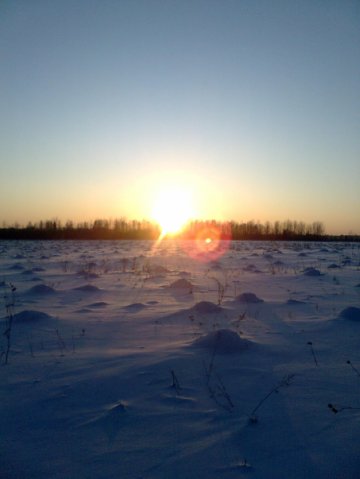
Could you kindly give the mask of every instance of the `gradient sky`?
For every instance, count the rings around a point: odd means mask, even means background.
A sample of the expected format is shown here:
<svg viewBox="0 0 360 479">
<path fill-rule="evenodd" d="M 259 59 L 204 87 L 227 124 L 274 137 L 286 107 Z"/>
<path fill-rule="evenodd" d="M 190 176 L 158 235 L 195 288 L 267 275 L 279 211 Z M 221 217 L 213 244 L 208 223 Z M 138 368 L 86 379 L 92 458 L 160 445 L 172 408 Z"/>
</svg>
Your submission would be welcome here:
<svg viewBox="0 0 360 479">
<path fill-rule="evenodd" d="M 142 219 L 149 217 L 154 196 L 167 185 L 185 185 L 193 193 L 196 217 L 249 221 L 284 220 L 323 221 L 328 233 L 360 233 L 360 1 L 305 0 L 301 1 L 215 0 L 1 0 L 0 5 L 0 221 L 25 223 L 42 219 L 81 220 L 122 217 Z"/>
</svg>

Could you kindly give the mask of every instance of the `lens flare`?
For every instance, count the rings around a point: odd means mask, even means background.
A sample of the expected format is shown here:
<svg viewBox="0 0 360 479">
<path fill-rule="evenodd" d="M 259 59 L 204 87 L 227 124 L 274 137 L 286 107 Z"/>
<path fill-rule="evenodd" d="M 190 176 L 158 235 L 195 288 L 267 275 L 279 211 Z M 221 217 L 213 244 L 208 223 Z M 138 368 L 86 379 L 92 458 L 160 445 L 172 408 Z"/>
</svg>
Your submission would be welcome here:
<svg viewBox="0 0 360 479">
<path fill-rule="evenodd" d="M 215 224 L 207 224 L 201 226 L 195 233 L 194 241 L 187 242 L 183 243 L 187 254 L 194 259 L 204 262 L 208 262 L 216 260 L 223 255 L 224 255 L 229 248 L 231 237 L 231 230 L 230 225 L 222 225 L 221 227 Z"/>
</svg>

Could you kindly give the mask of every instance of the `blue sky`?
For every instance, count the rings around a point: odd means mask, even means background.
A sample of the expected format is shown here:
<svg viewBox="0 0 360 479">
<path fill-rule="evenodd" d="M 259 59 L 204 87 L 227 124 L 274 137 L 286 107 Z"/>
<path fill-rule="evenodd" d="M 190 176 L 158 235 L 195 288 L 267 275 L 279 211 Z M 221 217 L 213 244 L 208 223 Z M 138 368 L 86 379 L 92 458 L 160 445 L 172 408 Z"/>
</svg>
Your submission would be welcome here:
<svg viewBox="0 0 360 479">
<path fill-rule="evenodd" d="M 123 216 L 140 219 L 151 216 L 151 205 L 157 191 L 176 183 L 191 189 L 194 199 L 194 215 L 206 218 L 271 221 L 289 218 L 309 222 L 321 219 L 329 232 L 360 232 L 360 2 L 347 0 L 331 1 L 212 1 L 156 1 L 64 0 L 60 2 L 3 0 L 0 4 L 0 221 L 25 223 L 50 218 L 82 220 Z"/>
</svg>

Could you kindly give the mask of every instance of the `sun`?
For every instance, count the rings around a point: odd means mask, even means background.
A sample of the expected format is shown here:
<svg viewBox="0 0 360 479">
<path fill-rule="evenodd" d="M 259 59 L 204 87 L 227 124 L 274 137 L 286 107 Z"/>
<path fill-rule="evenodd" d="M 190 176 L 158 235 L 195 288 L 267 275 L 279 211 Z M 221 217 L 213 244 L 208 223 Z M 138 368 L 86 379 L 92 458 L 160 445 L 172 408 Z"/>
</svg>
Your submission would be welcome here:
<svg viewBox="0 0 360 479">
<path fill-rule="evenodd" d="M 161 231 L 161 236 L 176 234 L 180 231 L 194 214 L 191 196 L 190 192 L 185 189 L 177 187 L 168 187 L 158 192 L 153 203 L 152 214 L 152 218 L 160 225 Z"/>
</svg>

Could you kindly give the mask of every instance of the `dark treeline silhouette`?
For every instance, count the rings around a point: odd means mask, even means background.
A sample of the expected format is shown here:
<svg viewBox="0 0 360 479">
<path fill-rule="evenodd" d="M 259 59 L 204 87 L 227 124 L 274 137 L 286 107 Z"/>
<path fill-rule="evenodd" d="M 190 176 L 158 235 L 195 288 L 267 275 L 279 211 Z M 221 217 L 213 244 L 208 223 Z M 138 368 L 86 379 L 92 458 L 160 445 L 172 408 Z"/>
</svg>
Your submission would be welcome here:
<svg viewBox="0 0 360 479">
<path fill-rule="evenodd" d="M 64 225 L 58 220 L 49 220 L 36 223 L 30 223 L 26 226 L 14 225 L 0 227 L 0 239 L 33 240 L 146 240 L 156 240 L 161 235 L 161 229 L 159 225 L 146 220 L 128 220 L 121 218 L 112 220 L 100 219 L 89 222 L 81 222 L 76 224 L 68 220 Z M 243 222 L 221 222 L 214 220 L 192 220 L 176 237 L 184 239 L 203 239 L 215 237 L 226 240 L 304 240 L 314 241 L 318 240 L 327 241 L 335 240 L 348 241 L 360 241 L 360 235 L 326 235 L 324 225 L 319 221 L 309 224 L 299 221 L 290 220 L 261 223 L 253 221 Z"/>
<path fill-rule="evenodd" d="M 118 239 L 131 240 L 157 239 L 160 234 L 160 228 L 156 225 L 144 220 L 143 221 L 119 219 L 112 220 L 102 219 L 96 219 L 95 221 L 89 222 L 80 222 L 76 224 L 72 221 L 67 221 L 64 225 L 58 220 L 53 220 L 41 221 L 38 223 L 30 223 L 25 227 L 17 225 L 0 228 L 0 239 L 24 239 L 34 240 L 38 239 L 51 240 L 114 240 Z"/>
<path fill-rule="evenodd" d="M 190 237 L 197 237 L 198 233 L 209 229 L 210 233 L 213 231 L 220 231 L 222 238 L 257 240 L 258 239 L 284 239 L 289 240 L 293 239 L 314 238 L 323 238 L 325 234 L 324 225 L 320 222 L 315 222 L 310 224 L 306 224 L 302 222 L 288 220 L 284 222 L 276 221 L 273 223 L 267 222 L 264 224 L 257 222 L 251 221 L 239 223 L 233 221 L 221 223 L 213 220 L 211 221 L 199 221 L 191 222 L 184 234 Z"/>
</svg>

